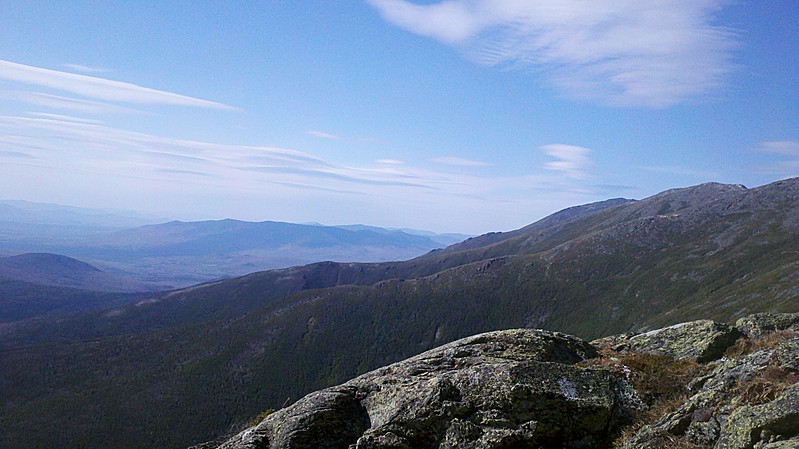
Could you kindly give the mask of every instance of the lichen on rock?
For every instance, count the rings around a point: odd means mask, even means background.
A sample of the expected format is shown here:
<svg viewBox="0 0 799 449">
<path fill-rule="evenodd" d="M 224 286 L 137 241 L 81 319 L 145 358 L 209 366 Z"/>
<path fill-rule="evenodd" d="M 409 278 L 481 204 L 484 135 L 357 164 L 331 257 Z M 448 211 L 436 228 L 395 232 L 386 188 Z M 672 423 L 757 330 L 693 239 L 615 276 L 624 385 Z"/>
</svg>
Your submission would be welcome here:
<svg viewBox="0 0 799 449">
<path fill-rule="evenodd" d="M 765 404 L 741 407 L 730 415 L 715 446 L 718 449 L 749 449 L 763 444 L 772 443 L 799 435 L 799 386 L 795 386 L 775 400 Z"/>
<path fill-rule="evenodd" d="M 654 422 L 643 427 L 622 444 L 626 449 L 655 447 L 664 437 L 680 439 L 699 447 L 732 448 L 787 448 L 799 441 L 799 375 L 795 374 L 796 361 L 799 357 L 799 341 L 779 326 L 769 326 L 770 330 L 750 332 L 753 336 L 752 352 L 723 358 L 708 365 L 710 369 L 707 373 L 694 379 L 689 385 L 693 394 L 673 411 L 662 416 Z M 791 319 L 774 314 L 767 314 L 770 323 L 786 323 Z M 737 321 L 749 323 L 761 322 L 766 313 L 754 318 L 750 317 Z"/>
<path fill-rule="evenodd" d="M 496 449 L 510 447 L 596 447 L 608 442 L 608 430 L 622 423 L 641 405 L 631 388 L 605 370 L 574 367 L 574 363 L 596 355 L 596 350 L 586 342 L 572 336 L 540 330 L 520 329 L 487 333 L 463 339 L 363 375 L 342 385 L 311 394 L 292 405 L 270 415 L 261 423 L 238 434 L 218 447 L 223 449 L 266 448 L 355 448 L 359 449 L 450 448 Z"/>
<path fill-rule="evenodd" d="M 757 314 L 738 321 L 747 325 L 748 340 L 734 327 L 707 320 L 693 321 L 642 334 L 609 337 L 589 343 L 575 337 L 550 331 L 521 329 L 491 332 L 465 338 L 357 377 L 341 385 L 312 393 L 220 444 L 217 449 L 411 449 L 606 448 L 611 446 L 624 448 L 689 447 L 799 449 L 799 339 L 793 331 L 793 314 Z M 659 416 L 646 423 L 620 431 L 646 408 L 643 397 L 654 406 L 658 396 L 647 393 L 649 387 L 666 383 L 666 375 L 682 396 L 667 409 L 654 407 Z M 647 367 L 646 385 L 638 378 Z M 741 336 L 734 349 L 724 353 Z"/>
<path fill-rule="evenodd" d="M 705 363 L 720 358 L 726 349 L 733 344 L 741 335 L 740 331 L 728 325 L 708 320 L 700 320 L 679 324 L 628 337 L 626 344 L 626 350 L 634 352 L 661 354 L 671 356 L 676 359 L 689 358 L 701 363 Z"/>
<path fill-rule="evenodd" d="M 799 331 L 799 313 L 757 313 L 738 319 L 735 324 L 736 328 L 749 338 L 759 338 L 768 333 L 777 331 L 788 330 Z"/>
</svg>

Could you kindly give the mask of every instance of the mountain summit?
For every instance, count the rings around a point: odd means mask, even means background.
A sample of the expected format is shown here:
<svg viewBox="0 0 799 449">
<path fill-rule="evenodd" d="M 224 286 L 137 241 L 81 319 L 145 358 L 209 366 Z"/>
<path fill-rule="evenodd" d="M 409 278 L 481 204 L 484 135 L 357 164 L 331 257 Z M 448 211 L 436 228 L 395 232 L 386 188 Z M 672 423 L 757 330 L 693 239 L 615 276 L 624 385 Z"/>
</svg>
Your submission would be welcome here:
<svg viewBox="0 0 799 449">
<path fill-rule="evenodd" d="M 0 446 L 12 448 L 34 435 L 39 446 L 54 447 L 81 440 L 91 447 L 186 447 L 193 441 L 209 441 L 268 408 L 278 409 L 316 391 L 464 337 L 491 331 L 520 328 L 563 332 L 588 340 L 609 335 L 650 332 L 683 322 L 708 318 L 729 326 L 739 317 L 759 312 L 796 312 L 799 301 L 799 179 L 791 179 L 755 188 L 715 183 L 670 190 L 639 201 L 613 200 L 563 211 L 517 231 L 484 236 L 404 262 L 358 264 L 328 262 L 251 274 L 242 277 L 150 296 L 136 304 L 64 318 L 16 324 L 0 328 L 3 335 L 0 365 L 6 382 L 0 384 L 5 431 Z M 67 420 L 85 424 L 75 427 L 61 425 Z M 620 340 L 613 348 L 639 343 Z M 116 429 L 113 438 L 102 429 Z"/>
</svg>

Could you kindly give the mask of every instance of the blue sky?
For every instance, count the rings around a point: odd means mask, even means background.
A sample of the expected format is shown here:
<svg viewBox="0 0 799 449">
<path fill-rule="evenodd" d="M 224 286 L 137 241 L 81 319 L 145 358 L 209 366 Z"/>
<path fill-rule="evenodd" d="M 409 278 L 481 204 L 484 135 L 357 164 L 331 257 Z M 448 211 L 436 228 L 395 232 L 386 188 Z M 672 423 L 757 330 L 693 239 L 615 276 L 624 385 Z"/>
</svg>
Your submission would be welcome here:
<svg viewBox="0 0 799 449">
<path fill-rule="evenodd" d="M 473 234 L 515 229 L 565 207 L 615 197 L 642 198 L 666 189 L 713 181 L 756 186 L 799 174 L 799 10 L 793 0 L 755 2 L 703 0 L 462 0 L 428 1 L 383 0 L 210 2 L 102 1 L 8 1 L 0 15 L 0 198 L 143 211 L 180 219 L 232 218 L 334 224 L 360 223 Z"/>
</svg>

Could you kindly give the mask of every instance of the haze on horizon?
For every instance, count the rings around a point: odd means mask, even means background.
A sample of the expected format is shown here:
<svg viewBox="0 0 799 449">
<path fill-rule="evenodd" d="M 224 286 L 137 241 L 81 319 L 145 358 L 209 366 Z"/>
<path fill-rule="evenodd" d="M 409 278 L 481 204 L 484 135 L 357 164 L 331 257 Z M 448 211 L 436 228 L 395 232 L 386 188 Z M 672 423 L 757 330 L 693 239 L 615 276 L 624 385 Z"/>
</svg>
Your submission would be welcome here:
<svg viewBox="0 0 799 449">
<path fill-rule="evenodd" d="M 254 221 L 350 223 L 470 234 L 515 229 L 565 207 L 615 197 L 641 198 L 669 188 L 714 181 L 755 186 L 799 174 L 799 8 L 789 0 L 761 3 L 718 0 L 592 1 L 441 0 L 437 1 L 375 0 L 336 2 L 272 2 L 175 4 L 174 3 L 8 1 L 0 15 L 0 198 L 98 208 L 128 209 L 181 219 L 232 218 Z"/>
</svg>

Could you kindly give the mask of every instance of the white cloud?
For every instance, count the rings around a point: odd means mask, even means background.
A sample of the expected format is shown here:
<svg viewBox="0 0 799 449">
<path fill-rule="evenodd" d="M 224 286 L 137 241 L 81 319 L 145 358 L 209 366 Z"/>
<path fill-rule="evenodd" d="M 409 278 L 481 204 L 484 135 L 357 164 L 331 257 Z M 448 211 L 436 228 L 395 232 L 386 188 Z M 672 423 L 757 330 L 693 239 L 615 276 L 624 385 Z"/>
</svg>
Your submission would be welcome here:
<svg viewBox="0 0 799 449">
<path fill-rule="evenodd" d="M 571 96 L 616 105 L 658 107 L 669 106 L 718 88 L 723 82 L 725 75 L 733 69 L 730 53 L 735 44 L 732 31 L 712 24 L 713 15 L 727 0 L 654 0 L 643 2 L 636 0 L 445 0 L 432 4 L 415 4 L 405 0 L 368 0 L 389 22 L 413 32 L 454 46 L 478 63 L 488 65 L 526 66 L 542 70 L 556 86 Z"/>
<path fill-rule="evenodd" d="M 203 173 L 223 183 L 257 186 L 274 183 L 316 186 L 326 182 L 331 189 L 342 186 L 373 185 L 414 187 L 424 189 L 437 189 L 453 181 L 445 177 L 397 167 L 348 167 L 334 164 L 302 151 L 276 147 L 229 145 L 167 138 L 49 115 L 42 118 L 0 116 L 0 142 L 11 151 L 25 152 L 50 163 L 53 169 L 116 173 L 150 179 L 155 171 L 177 174 L 184 172 L 195 174 Z"/>
<path fill-rule="evenodd" d="M 103 68 L 91 67 L 87 66 L 78 64 L 71 64 L 63 64 L 64 67 L 69 69 L 75 71 L 86 73 L 106 73 L 111 71 Z"/>
<path fill-rule="evenodd" d="M 785 176 L 796 176 L 799 172 L 799 141 L 784 140 L 786 141 L 769 141 L 761 142 L 755 149 L 756 152 L 767 154 L 779 157 L 780 159 L 769 164 L 760 166 L 755 169 L 762 173 L 775 174 Z"/>
<path fill-rule="evenodd" d="M 349 142 L 364 143 L 382 143 L 384 142 L 380 139 L 370 137 L 358 136 L 352 136 L 336 134 L 324 131 L 316 130 L 308 130 L 305 134 L 315 137 L 328 140 Z"/>
<path fill-rule="evenodd" d="M 773 154 L 792 157 L 799 157 L 799 141 L 768 141 L 760 143 L 756 150 L 757 151 L 762 153 Z"/>
<path fill-rule="evenodd" d="M 0 158 L 12 158 L 31 159 L 35 159 L 35 157 L 27 153 L 15 151 L 8 151 L 0 150 Z"/>
<path fill-rule="evenodd" d="M 48 119 L 52 119 L 57 120 L 78 122 L 82 123 L 99 124 L 103 122 L 99 120 L 90 119 L 59 114 L 48 113 L 40 112 L 29 112 L 28 115 Z"/>
<path fill-rule="evenodd" d="M 148 88 L 129 83 L 29 66 L 15 63 L 8 61 L 0 60 L 0 79 L 30 85 L 68 92 L 90 98 L 115 102 L 139 104 L 155 104 L 222 109 L 236 109 L 230 106 L 215 102 Z"/>
<path fill-rule="evenodd" d="M 579 180 L 588 178 L 588 173 L 587 171 L 591 164 L 590 160 L 588 156 L 591 150 L 587 148 L 577 146 L 562 144 L 552 144 L 540 147 L 539 149 L 548 155 L 558 159 L 555 161 L 547 162 L 544 167 L 548 170 L 561 172 L 569 178 Z"/>
<path fill-rule="evenodd" d="M 498 176 L 425 168 L 393 159 L 386 159 L 359 166 L 348 166 L 320 158 L 310 153 L 279 147 L 231 145 L 169 138 L 51 115 L 37 116 L 0 116 L 0 156 L 3 160 L 3 175 L 0 179 L 0 191 L 30 191 L 42 196 L 33 200 L 72 201 L 76 198 L 90 198 L 97 204 L 113 204 L 124 201 L 134 207 L 188 214 L 222 214 L 247 219 L 282 219 L 292 221 L 320 220 L 341 222 L 347 220 L 389 224 L 411 224 L 419 213 L 439 221 L 432 226 L 451 230 L 454 221 L 470 232 L 496 230 L 498 217 L 521 226 L 540 218 L 542 210 L 549 212 L 593 198 L 591 191 L 560 172 L 537 170 L 528 175 Z M 575 162 L 573 146 L 549 147 L 551 153 Z M 286 215 L 251 215 L 277 213 L 279 206 Z M 573 175 L 579 164 L 568 167 Z M 241 216 L 240 210 L 249 210 L 249 216 Z M 245 204 L 237 213 L 235 204 Z"/>
<path fill-rule="evenodd" d="M 140 111 L 133 109 L 108 103 L 49 94 L 36 92 L 22 91 L 3 91 L 3 95 L 8 99 L 22 102 L 51 109 L 66 110 L 83 113 L 99 115 L 110 114 L 122 114 L 139 113 Z"/>
<path fill-rule="evenodd" d="M 478 8 L 474 8 L 470 2 L 454 1 L 444 1 L 438 4 L 418 5 L 406 1 L 396 0 L 369 0 L 369 2 L 378 8 L 386 19 L 415 33 L 435 38 L 448 43 L 456 43 L 468 38 L 478 32 L 490 22 L 489 16 L 479 14 Z"/>
<path fill-rule="evenodd" d="M 472 160 L 453 156 L 448 157 L 441 157 L 429 159 L 429 161 L 439 164 L 447 165 L 460 166 L 476 167 L 485 166 L 489 166 L 493 164 L 485 162 Z"/>
<path fill-rule="evenodd" d="M 717 178 L 721 175 L 717 172 L 678 166 L 644 166 L 643 169 L 651 172 L 681 176 L 686 176 L 704 180 Z"/>
<path fill-rule="evenodd" d="M 307 134 L 314 137 L 331 140 L 340 140 L 344 139 L 341 136 L 326 132 L 322 131 L 312 130 L 308 130 Z"/>
</svg>

